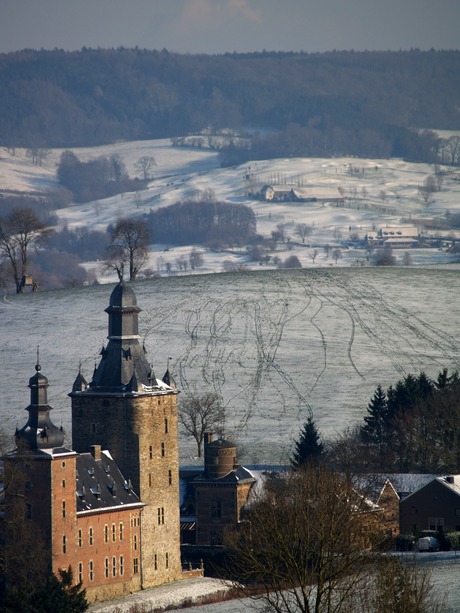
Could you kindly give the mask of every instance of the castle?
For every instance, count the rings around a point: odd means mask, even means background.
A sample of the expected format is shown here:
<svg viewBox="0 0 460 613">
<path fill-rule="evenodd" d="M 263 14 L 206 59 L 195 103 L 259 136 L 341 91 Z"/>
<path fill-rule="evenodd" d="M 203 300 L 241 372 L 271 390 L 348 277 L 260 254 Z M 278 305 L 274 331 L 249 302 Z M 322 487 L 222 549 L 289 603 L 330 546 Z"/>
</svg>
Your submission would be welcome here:
<svg viewBox="0 0 460 613">
<path fill-rule="evenodd" d="M 38 355 L 35 375 L 29 380 L 30 396 L 27 423 L 15 432 L 16 449 L 4 457 L 5 507 L 4 540 L 6 578 L 11 581 L 21 572 L 28 557 L 52 572 L 73 567 L 75 583 L 81 581 L 90 602 L 104 600 L 181 578 L 179 503 L 177 390 L 167 370 L 162 380 L 157 378 L 139 341 L 138 326 L 139 309 L 133 289 L 121 281 L 112 292 L 108 308 L 108 344 L 102 349 L 100 361 L 89 384 L 79 370 L 70 394 L 72 407 L 72 450 L 64 447 L 64 431 L 53 424 L 47 399 L 48 380 L 41 372 Z"/>
</svg>

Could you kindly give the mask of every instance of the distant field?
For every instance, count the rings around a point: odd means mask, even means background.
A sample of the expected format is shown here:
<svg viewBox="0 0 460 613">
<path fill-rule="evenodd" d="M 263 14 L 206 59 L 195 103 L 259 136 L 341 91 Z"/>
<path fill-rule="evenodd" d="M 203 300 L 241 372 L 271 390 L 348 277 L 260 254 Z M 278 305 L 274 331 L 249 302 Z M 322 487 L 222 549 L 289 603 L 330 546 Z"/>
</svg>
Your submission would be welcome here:
<svg viewBox="0 0 460 613">
<path fill-rule="evenodd" d="M 250 463 L 283 462 L 304 420 L 312 409 L 322 434 L 331 436 L 361 419 L 378 382 L 387 387 L 406 374 L 423 370 L 433 377 L 444 367 L 455 369 L 460 366 L 460 310 L 457 303 L 460 292 L 460 269 L 454 266 L 449 268 L 354 269 L 273 271 L 218 275 L 202 275 L 137 282 L 134 286 L 141 309 L 139 328 L 158 378 L 163 376 L 169 356 L 173 374 L 182 393 L 212 390 L 222 394 L 227 410 L 228 435 L 237 435 L 241 460 Z M 36 349 L 39 344 L 42 371 L 50 380 L 49 398 L 55 423 L 70 431 L 70 401 L 67 397 L 81 361 L 83 373 L 89 380 L 107 334 L 107 307 L 112 286 L 102 286 L 6 297 L 0 302 L 0 352 L 1 426 L 13 434 L 16 426 L 24 424 L 29 397 L 28 380 L 34 373 Z M 181 463 L 194 463 L 194 448 L 189 441 L 181 441 Z"/>
</svg>

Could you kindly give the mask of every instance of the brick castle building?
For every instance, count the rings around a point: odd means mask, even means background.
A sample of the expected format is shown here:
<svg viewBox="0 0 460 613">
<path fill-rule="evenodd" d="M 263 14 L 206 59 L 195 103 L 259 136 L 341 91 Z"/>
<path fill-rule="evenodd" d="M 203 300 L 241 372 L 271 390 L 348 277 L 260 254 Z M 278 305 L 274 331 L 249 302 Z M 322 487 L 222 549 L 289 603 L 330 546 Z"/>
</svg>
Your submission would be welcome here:
<svg viewBox="0 0 460 613">
<path fill-rule="evenodd" d="M 177 391 L 167 371 L 163 379 L 157 379 L 139 341 L 138 326 L 139 309 L 133 289 L 121 281 L 112 292 L 108 309 L 108 345 L 101 350 L 101 358 L 89 384 L 79 371 L 70 393 L 72 408 L 72 450 L 64 447 L 64 432 L 52 423 L 47 397 L 48 380 L 43 374 L 37 357 L 36 373 L 29 381 L 30 394 L 29 417 L 25 426 L 15 432 L 16 449 L 4 457 L 5 507 L 4 528 L 6 577 L 12 579 L 29 552 L 35 549 L 42 564 L 55 573 L 72 565 L 75 582 L 81 581 L 91 602 L 107 599 L 181 578 L 179 504 Z"/>
</svg>

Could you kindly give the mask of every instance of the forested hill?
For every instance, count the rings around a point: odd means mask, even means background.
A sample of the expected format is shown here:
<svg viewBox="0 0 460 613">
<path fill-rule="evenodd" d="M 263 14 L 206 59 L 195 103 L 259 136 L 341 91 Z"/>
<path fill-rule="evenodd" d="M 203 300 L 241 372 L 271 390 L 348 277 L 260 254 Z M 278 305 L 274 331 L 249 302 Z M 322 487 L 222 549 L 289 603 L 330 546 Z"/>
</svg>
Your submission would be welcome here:
<svg viewBox="0 0 460 613">
<path fill-rule="evenodd" d="M 354 52 L 336 52 L 316 54 L 268 52 L 248 54 L 200 55 L 182 55 L 168 52 L 121 48 L 116 50 L 84 49 L 78 52 L 28 50 L 0 55 L 0 144 L 8 146 L 88 146 L 128 139 L 168 137 L 198 131 L 208 126 L 215 128 L 272 128 L 283 131 L 291 124 L 327 132 L 362 125 L 382 135 L 384 131 L 411 127 L 430 129 L 460 129 L 460 51 Z"/>
</svg>

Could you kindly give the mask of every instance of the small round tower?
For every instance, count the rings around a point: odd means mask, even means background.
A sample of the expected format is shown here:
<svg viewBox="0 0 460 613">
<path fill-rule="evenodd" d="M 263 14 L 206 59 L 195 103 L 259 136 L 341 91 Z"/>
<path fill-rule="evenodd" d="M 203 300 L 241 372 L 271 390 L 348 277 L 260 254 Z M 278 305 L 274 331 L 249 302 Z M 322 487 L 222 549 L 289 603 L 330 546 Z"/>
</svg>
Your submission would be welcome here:
<svg viewBox="0 0 460 613">
<path fill-rule="evenodd" d="M 235 468 L 236 464 L 236 445 L 233 443 L 221 438 L 211 442 L 209 438 L 204 447 L 205 463 L 205 474 L 207 478 L 218 479 L 225 476 Z"/>
</svg>

